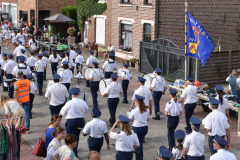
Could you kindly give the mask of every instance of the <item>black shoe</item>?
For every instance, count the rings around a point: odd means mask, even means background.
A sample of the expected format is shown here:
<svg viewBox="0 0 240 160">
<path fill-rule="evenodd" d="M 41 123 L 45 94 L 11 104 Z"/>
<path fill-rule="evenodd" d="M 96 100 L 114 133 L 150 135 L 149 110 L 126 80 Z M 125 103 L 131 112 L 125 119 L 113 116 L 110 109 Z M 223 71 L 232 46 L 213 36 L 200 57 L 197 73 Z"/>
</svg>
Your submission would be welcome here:
<svg viewBox="0 0 240 160">
<path fill-rule="evenodd" d="M 124 101 L 123 99 L 122 103 L 128 104 L 128 101 Z"/>
<path fill-rule="evenodd" d="M 156 120 L 160 120 L 160 118 L 153 117 L 152 119 Z"/>
</svg>

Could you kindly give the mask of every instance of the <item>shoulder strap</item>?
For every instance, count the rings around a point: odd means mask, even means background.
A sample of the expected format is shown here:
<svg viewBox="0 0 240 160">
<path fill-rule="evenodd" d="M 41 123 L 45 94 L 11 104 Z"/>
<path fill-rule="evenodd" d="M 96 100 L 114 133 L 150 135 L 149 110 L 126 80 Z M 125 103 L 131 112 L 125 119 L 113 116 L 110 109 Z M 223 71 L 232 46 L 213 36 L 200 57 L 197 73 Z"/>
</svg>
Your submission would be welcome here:
<svg viewBox="0 0 240 160">
<path fill-rule="evenodd" d="M 47 127 L 43 134 L 41 138 L 42 139 L 46 132 L 48 127 Z"/>
<path fill-rule="evenodd" d="M 80 106 L 73 100 L 73 101 L 77 106 L 80 111 L 83 115 L 84 116 L 85 115 L 82 110 Z"/>
</svg>

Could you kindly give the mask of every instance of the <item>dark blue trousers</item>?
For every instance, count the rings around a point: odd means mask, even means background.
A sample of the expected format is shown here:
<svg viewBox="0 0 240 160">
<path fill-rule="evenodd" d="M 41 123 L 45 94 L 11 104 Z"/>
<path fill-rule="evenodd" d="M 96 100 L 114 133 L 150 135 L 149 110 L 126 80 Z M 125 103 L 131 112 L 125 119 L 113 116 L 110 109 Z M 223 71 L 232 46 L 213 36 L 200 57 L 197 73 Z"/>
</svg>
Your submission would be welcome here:
<svg viewBox="0 0 240 160">
<path fill-rule="evenodd" d="M 34 67 L 29 67 L 32 72 L 34 69 Z"/>
<path fill-rule="evenodd" d="M 188 160 L 205 160 L 205 159 L 204 155 L 200 156 L 201 157 L 197 157 L 189 156 L 188 154 Z"/>
<path fill-rule="evenodd" d="M 160 119 L 160 115 L 158 115 L 158 112 L 160 112 L 160 105 L 159 107 L 160 100 L 162 96 L 162 91 L 153 91 L 153 98 L 155 110 L 155 115 L 157 119 Z"/>
<path fill-rule="evenodd" d="M 215 137 L 216 136 L 209 136 L 208 139 L 209 143 L 209 147 L 211 154 L 212 155 L 218 152 L 216 151 L 218 150 L 214 150 L 213 143 L 215 141 L 213 141 Z M 220 136 L 223 138 L 225 138 L 225 136 Z"/>
<path fill-rule="evenodd" d="M 115 116 L 116 114 L 116 110 L 119 102 L 119 98 L 108 98 L 108 105 L 110 116 L 110 123 L 113 124 L 114 124 L 116 120 Z"/>
<path fill-rule="evenodd" d="M 111 74 L 114 72 L 105 72 L 104 77 L 105 75 L 105 79 L 110 78 L 111 78 Z"/>
<path fill-rule="evenodd" d="M 30 105 L 29 109 L 30 115 L 31 117 L 32 115 L 32 111 L 33 103 L 35 95 L 31 93 L 29 93 Z"/>
<path fill-rule="evenodd" d="M 57 70 L 58 62 L 53 62 L 55 63 L 51 63 L 52 75 L 55 74 L 57 74 Z"/>
<path fill-rule="evenodd" d="M 65 87 L 66 85 L 66 87 L 68 91 L 70 87 L 70 83 L 60 83 L 63 84 Z"/>
<path fill-rule="evenodd" d="M 196 103 L 191 103 L 193 104 L 185 104 L 185 118 L 187 127 L 187 131 L 191 133 L 192 131 L 190 123 L 190 118 L 191 118 L 194 111 L 196 107 Z"/>
<path fill-rule="evenodd" d="M 143 160 L 143 139 L 146 135 L 148 132 L 148 126 L 143 126 L 145 127 L 132 127 L 134 131 L 137 135 L 139 140 L 140 146 L 140 147 L 135 149 L 136 152 L 138 152 L 140 153 L 136 155 L 136 160 Z"/>
<path fill-rule="evenodd" d="M 169 115 L 167 124 L 168 132 L 168 140 L 169 148 L 170 152 L 175 145 L 175 139 L 174 134 L 175 130 L 177 127 L 179 123 L 179 116 L 174 116 L 176 117 L 170 116 Z"/>
<path fill-rule="evenodd" d="M 86 87 L 90 87 L 90 81 L 88 80 L 86 80 Z"/>
<path fill-rule="evenodd" d="M 116 160 L 132 160 L 133 156 L 133 152 L 125 152 L 117 151 L 116 158 Z"/>
<path fill-rule="evenodd" d="M 3 82 L 2 83 L 3 91 L 7 91 L 8 89 L 8 88 L 4 86 L 3 75 L 4 77 L 4 71 L 5 70 L 1 69 L 1 78 Z"/>
<path fill-rule="evenodd" d="M 78 71 L 80 66 L 81 66 L 83 65 L 79 63 L 78 62 L 76 66 L 77 74 L 80 72 Z M 82 72 L 81 73 L 82 75 Z"/>
<path fill-rule="evenodd" d="M 60 112 L 60 111 L 65 104 L 65 101 L 64 103 L 56 106 L 50 105 L 49 109 L 50 108 L 51 117 L 52 116 L 55 114 L 57 114 L 57 116 Z"/>
<path fill-rule="evenodd" d="M 8 94 L 9 98 L 13 98 L 13 94 L 14 90 L 13 84 L 11 84 L 12 86 L 11 85 L 9 92 L 8 90 Z M 12 79 L 13 77 L 13 75 L 11 74 L 7 74 L 7 78 L 6 76 L 7 79 Z"/>
<path fill-rule="evenodd" d="M 129 80 L 122 80 L 122 87 L 124 99 L 124 101 L 128 101 L 127 98 L 127 91 L 129 83 Z"/>
<path fill-rule="evenodd" d="M 103 137 L 99 138 L 97 138 L 89 137 L 88 141 L 89 151 L 91 152 L 92 151 L 96 151 L 100 153 L 101 149 L 103 145 Z"/>
<path fill-rule="evenodd" d="M 20 56 L 17 56 L 16 59 L 16 63 L 18 63 L 18 60 Z"/>
<path fill-rule="evenodd" d="M 43 81 L 43 72 L 38 72 L 36 73 L 38 86 L 39 90 L 39 93 L 42 93 Z"/>
<path fill-rule="evenodd" d="M 93 103 L 93 106 L 98 108 L 98 100 L 97 102 L 98 93 L 97 93 L 99 89 L 99 82 L 101 81 L 91 81 L 90 89 L 91 91 Z"/>
<path fill-rule="evenodd" d="M 73 76 L 74 74 L 74 68 L 69 68 L 72 72 Z"/>
<path fill-rule="evenodd" d="M 46 69 L 44 69 L 44 74 L 43 79 L 46 80 Z"/>
<path fill-rule="evenodd" d="M 65 125 L 67 133 L 68 134 L 75 134 L 73 135 L 77 136 L 77 141 L 78 143 L 79 141 L 79 137 L 82 128 L 83 128 L 85 124 L 85 122 L 84 118 L 79 118 L 75 119 L 69 119 L 67 120 Z M 76 146 L 73 150 L 76 157 L 78 158 L 78 154 L 77 152 L 78 144 L 77 142 L 77 147 Z M 77 129 L 80 128 L 81 128 L 81 129 Z"/>
</svg>

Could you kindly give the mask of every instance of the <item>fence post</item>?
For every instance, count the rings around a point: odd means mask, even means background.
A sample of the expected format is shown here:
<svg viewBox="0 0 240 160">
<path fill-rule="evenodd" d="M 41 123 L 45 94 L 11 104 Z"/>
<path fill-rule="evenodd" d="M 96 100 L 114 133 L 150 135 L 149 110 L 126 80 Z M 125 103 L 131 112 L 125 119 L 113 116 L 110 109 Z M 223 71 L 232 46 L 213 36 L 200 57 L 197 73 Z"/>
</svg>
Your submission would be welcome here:
<svg viewBox="0 0 240 160">
<path fill-rule="evenodd" d="M 226 75 L 230 75 L 231 71 L 231 52 L 233 51 L 229 51 L 228 64 L 228 74 Z"/>
</svg>

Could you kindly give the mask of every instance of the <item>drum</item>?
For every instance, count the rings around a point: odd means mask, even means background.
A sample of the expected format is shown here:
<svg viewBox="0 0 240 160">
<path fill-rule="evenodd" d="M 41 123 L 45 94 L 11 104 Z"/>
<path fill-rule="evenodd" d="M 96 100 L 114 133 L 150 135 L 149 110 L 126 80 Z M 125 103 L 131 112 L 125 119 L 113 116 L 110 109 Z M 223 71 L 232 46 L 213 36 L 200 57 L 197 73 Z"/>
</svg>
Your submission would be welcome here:
<svg viewBox="0 0 240 160">
<path fill-rule="evenodd" d="M 93 71 L 93 68 L 87 68 L 85 71 L 85 77 L 86 79 L 90 78 L 90 73 L 92 69 Z"/>
<path fill-rule="evenodd" d="M 147 74 L 142 77 L 146 79 L 144 86 L 148 88 L 150 88 L 152 83 L 153 79 L 156 78 L 155 73 L 149 73 L 151 74 Z"/>
<path fill-rule="evenodd" d="M 53 80 L 48 80 L 47 86 L 46 90 L 51 86 L 54 84 Z"/>
<path fill-rule="evenodd" d="M 99 86 L 99 91 L 102 96 L 105 92 L 106 87 L 107 89 L 108 84 L 112 83 L 111 82 L 111 79 L 104 79 L 100 81 Z"/>
<path fill-rule="evenodd" d="M 121 74 L 123 70 L 123 68 L 119 68 L 117 73 L 120 78 L 121 76 Z"/>
<path fill-rule="evenodd" d="M 59 74 L 65 69 L 61 68 L 58 68 L 57 70 L 57 74 Z"/>
</svg>

